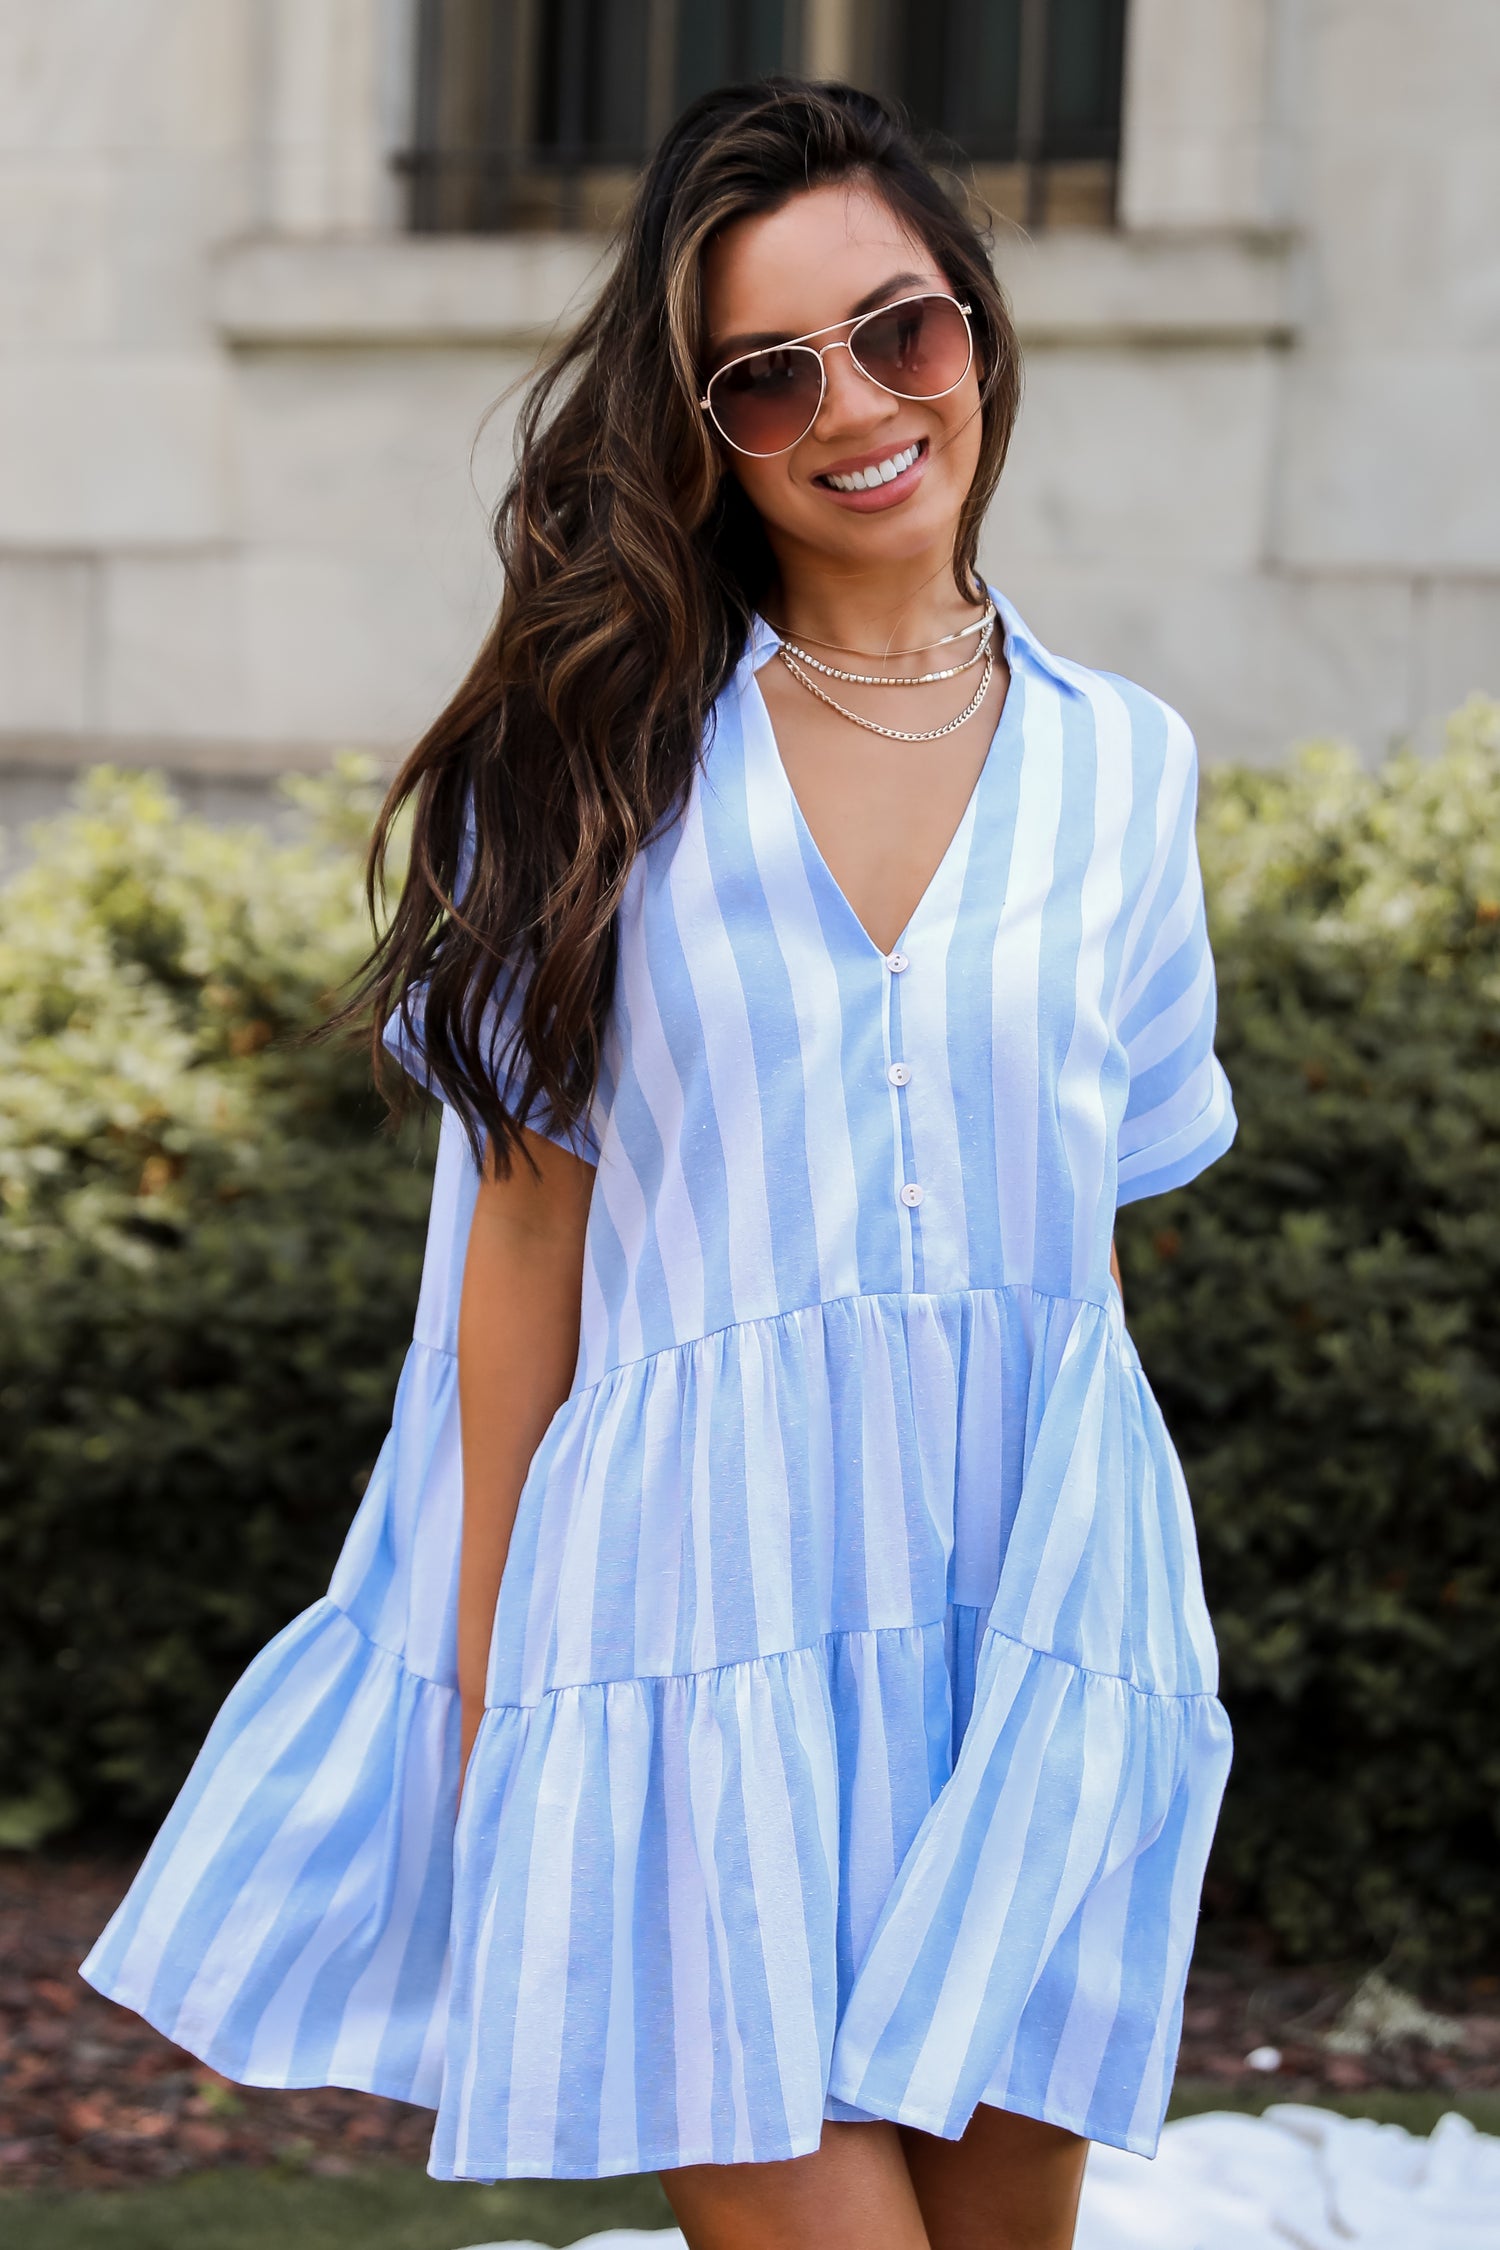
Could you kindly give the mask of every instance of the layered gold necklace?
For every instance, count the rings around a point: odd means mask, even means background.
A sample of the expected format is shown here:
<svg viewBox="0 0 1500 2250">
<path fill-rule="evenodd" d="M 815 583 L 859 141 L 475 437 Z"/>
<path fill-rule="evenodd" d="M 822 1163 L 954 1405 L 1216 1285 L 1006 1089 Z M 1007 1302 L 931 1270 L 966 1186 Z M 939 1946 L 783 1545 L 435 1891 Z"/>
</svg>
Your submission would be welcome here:
<svg viewBox="0 0 1500 2250">
<path fill-rule="evenodd" d="M 995 667 L 993 640 L 997 616 L 993 602 L 987 599 L 984 615 L 974 623 L 920 649 L 900 653 L 921 654 L 977 634 L 975 650 L 953 666 L 916 674 L 877 674 L 840 669 L 825 663 L 799 644 L 783 636 L 777 652 L 788 673 L 804 689 L 855 726 L 887 739 L 905 742 L 935 741 L 957 730 L 978 712 L 989 690 Z M 888 727 L 845 706 L 816 683 L 813 672 L 831 680 L 885 688 L 909 688 L 949 680 L 982 663 L 983 668 L 976 692 L 962 711 L 942 725 L 921 731 Z M 839 653 L 864 653 L 840 649 Z"/>
</svg>

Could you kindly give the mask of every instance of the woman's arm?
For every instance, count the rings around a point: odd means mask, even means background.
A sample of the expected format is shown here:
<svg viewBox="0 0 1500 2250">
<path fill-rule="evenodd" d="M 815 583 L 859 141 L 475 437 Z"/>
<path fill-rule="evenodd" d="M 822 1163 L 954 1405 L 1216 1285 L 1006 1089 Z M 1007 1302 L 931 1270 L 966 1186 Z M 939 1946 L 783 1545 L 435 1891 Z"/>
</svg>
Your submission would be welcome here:
<svg viewBox="0 0 1500 2250">
<path fill-rule="evenodd" d="M 1122 1306 L 1124 1300 L 1123 1281 L 1115 1241 L 1112 1235 L 1109 1260 L 1111 1272 L 1121 1296 Z"/>
<path fill-rule="evenodd" d="M 458 1332 L 459 1392 L 463 1474 L 463 1516 L 458 1615 L 458 1671 L 462 1714 L 461 1759 L 465 1770 L 481 1718 L 495 1608 L 522 1485 L 540 1439 L 571 1386 L 578 1346 L 584 1238 L 594 1167 L 529 1129 L 524 1138 L 539 1168 L 535 1175 L 519 1160 L 503 1181 L 486 1169 L 477 1198 L 465 1263 Z"/>
</svg>

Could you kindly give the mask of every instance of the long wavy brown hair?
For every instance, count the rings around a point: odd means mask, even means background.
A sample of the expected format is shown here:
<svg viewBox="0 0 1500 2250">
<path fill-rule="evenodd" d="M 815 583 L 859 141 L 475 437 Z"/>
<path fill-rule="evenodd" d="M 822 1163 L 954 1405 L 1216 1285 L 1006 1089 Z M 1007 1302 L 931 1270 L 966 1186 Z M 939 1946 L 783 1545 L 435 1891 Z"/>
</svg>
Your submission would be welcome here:
<svg viewBox="0 0 1500 2250">
<path fill-rule="evenodd" d="M 714 701 L 734 669 L 774 568 L 764 532 L 699 409 L 705 337 L 701 270 L 707 245 L 732 221 L 774 210 L 803 189 L 856 175 L 869 181 L 927 248 L 972 312 L 981 378 L 980 463 L 958 524 L 952 570 L 961 594 L 971 594 L 980 527 L 1002 469 L 1019 402 L 1019 354 L 982 231 L 939 182 L 902 115 L 876 96 L 844 85 L 778 78 L 715 91 L 691 105 L 667 134 L 640 180 L 607 280 L 588 314 L 535 378 L 518 419 L 516 467 L 493 523 L 505 584 L 498 616 L 463 685 L 405 762 L 380 810 L 367 876 L 372 915 L 383 897 L 393 827 L 411 804 L 410 866 L 397 904 L 336 1021 L 369 1018 L 377 1081 L 399 1115 L 409 1084 L 386 1063 L 380 1030 L 394 1014 L 423 1055 L 428 1083 L 459 1112 L 478 1157 L 487 1134 L 499 1173 L 524 1149 L 519 1123 L 539 1102 L 555 1126 L 575 1126 L 593 1096 L 614 972 L 614 915 L 636 853 L 684 807 Z M 495 1023 L 514 1026 L 497 1056 Z"/>
</svg>

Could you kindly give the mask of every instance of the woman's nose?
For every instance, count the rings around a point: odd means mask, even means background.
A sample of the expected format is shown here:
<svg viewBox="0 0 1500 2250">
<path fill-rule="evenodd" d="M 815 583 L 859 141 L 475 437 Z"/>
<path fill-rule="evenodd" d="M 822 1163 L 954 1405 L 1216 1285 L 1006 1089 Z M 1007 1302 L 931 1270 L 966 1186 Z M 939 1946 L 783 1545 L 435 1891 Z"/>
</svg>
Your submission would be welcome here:
<svg viewBox="0 0 1500 2250">
<path fill-rule="evenodd" d="M 879 424 L 897 404 L 896 399 L 862 371 L 847 344 L 840 340 L 824 348 L 824 395 L 814 427 L 818 435 L 825 436 L 851 429 L 861 429 Z"/>
</svg>

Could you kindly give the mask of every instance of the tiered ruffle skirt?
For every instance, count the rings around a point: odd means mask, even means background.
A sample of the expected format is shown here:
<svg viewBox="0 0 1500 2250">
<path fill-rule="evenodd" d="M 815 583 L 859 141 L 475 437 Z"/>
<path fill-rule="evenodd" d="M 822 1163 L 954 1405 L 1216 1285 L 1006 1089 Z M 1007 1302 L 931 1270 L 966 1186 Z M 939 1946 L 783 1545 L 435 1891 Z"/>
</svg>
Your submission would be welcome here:
<svg viewBox="0 0 1500 2250">
<path fill-rule="evenodd" d="M 257 2084 L 354 2086 L 437 2109 L 431 2169 L 441 2177 L 568 2176 L 789 2157 L 816 2147 L 824 2117 L 890 2117 L 952 2138 L 985 2101 L 1151 2154 L 1165 2113 L 1201 1879 L 1230 1755 L 1183 1477 L 1114 1299 L 1075 1302 L 1014 1288 L 844 1300 L 744 1324 L 615 1369 L 556 1414 L 528 1476 L 498 1613 L 487 1708 L 453 1835 L 459 1776 L 454 1644 L 460 1492 L 452 1278 L 430 1251 L 424 1302 L 388 1440 L 326 1598 L 287 1628 L 237 1684 L 126 1901 L 84 1966 L 90 1980 L 231 2078 Z M 472 1188 L 450 1164 L 433 1215 L 460 1242 Z"/>
</svg>

